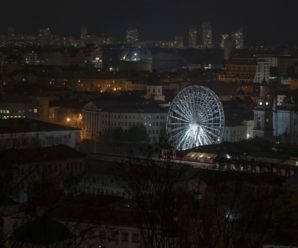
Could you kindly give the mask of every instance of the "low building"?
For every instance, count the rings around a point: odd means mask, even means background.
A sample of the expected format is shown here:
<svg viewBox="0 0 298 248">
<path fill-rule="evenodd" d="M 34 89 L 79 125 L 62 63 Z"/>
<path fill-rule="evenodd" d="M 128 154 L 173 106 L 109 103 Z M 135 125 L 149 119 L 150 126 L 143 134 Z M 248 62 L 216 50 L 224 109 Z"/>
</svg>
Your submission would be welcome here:
<svg viewBox="0 0 298 248">
<path fill-rule="evenodd" d="M 74 201 L 70 200 L 64 204 L 60 204 L 55 210 L 54 214 L 57 219 L 68 227 L 68 228 L 75 237 L 72 241 L 70 245 L 80 248 L 87 247 L 107 247 L 112 248 L 116 247 L 131 248 L 135 248 L 144 247 L 144 246 L 138 225 L 132 209 L 128 203 L 117 197 L 109 196 L 102 196 L 86 195 L 86 194 L 77 197 Z"/>
<path fill-rule="evenodd" d="M 227 124 L 224 128 L 224 131 L 222 141 L 225 142 L 238 142 L 247 138 L 247 127 L 240 123 L 238 124 L 227 126 Z"/>
<path fill-rule="evenodd" d="M 190 164 L 191 166 L 195 166 L 199 165 L 199 167 L 204 168 L 204 166 L 211 170 L 235 171 L 247 173 L 273 173 L 282 177 L 289 177 L 298 174 L 295 157 L 297 152 L 297 146 L 293 146 L 278 144 L 274 144 L 262 139 L 254 139 L 244 140 L 236 143 L 234 142 L 227 142 L 213 145 L 197 147 L 186 151 L 181 152 L 176 156 L 181 159 L 179 161 L 183 160 L 193 162 L 197 162 L 200 164 Z M 202 164 L 199 163 L 206 163 Z"/>
<path fill-rule="evenodd" d="M 52 103 L 49 109 L 49 122 L 71 127 L 82 128 L 83 120 L 82 114 L 82 110 L 83 106 L 87 103 L 84 101 L 73 100 L 71 101 L 56 102 Z"/>
<path fill-rule="evenodd" d="M 268 94 L 268 84 L 264 81 L 260 86 L 260 97 L 258 103 L 254 110 L 254 124 L 253 137 L 259 137 L 284 143 L 289 144 L 298 144 L 298 105 L 297 90 L 293 90 L 285 91 L 277 93 L 273 96 Z"/>
<path fill-rule="evenodd" d="M 165 101 L 165 97 L 163 94 L 163 86 L 161 81 L 159 77 L 154 73 L 152 73 L 149 77 L 149 81 L 147 85 L 147 87 L 146 94 L 144 98 L 148 100 L 163 102 Z"/>
<path fill-rule="evenodd" d="M 257 68 L 257 64 L 254 57 L 236 57 L 236 56 L 231 59 L 231 62 L 226 65 L 226 68 L 224 72 L 219 75 L 219 80 L 223 81 L 227 83 L 252 83 L 254 80 Z"/>
<path fill-rule="evenodd" d="M 238 142 L 252 137 L 253 122 L 253 114 L 251 110 L 247 110 L 244 106 L 246 104 L 239 101 L 231 100 L 229 101 L 225 101 L 223 102 L 223 106 L 225 114 L 225 125 L 223 133 L 222 141 L 225 142 Z"/>
<path fill-rule="evenodd" d="M 11 193 L 16 200 L 23 202 L 27 200 L 27 196 L 30 189 L 34 183 L 39 182 L 43 180 L 48 181 L 53 181 L 56 185 L 62 189 L 67 190 L 70 185 L 66 185 L 69 180 L 72 179 L 76 188 L 75 179 L 76 177 L 79 184 L 80 178 L 85 170 L 85 156 L 81 153 L 65 145 L 57 145 L 59 146 L 43 147 L 37 148 L 15 149 L 14 148 L 6 150 L 0 151 L 0 158 L 1 170 L 10 170 L 7 175 L 11 175 L 11 178 L 7 178 L 8 182 L 11 186 Z"/>
<path fill-rule="evenodd" d="M 21 246 L 29 247 L 33 246 L 37 248 L 47 247 L 52 248 L 57 247 L 57 246 L 62 248 L 68 246 L 71 241 L 74 237 L 73 236 L 68 229 L 66 225 L 63 224 L 45 216 L 38 216 L 21 226 L 15 230 L 12 236 L 7 243 L 5 247 L 23 247 Z"/>
<path fill-rule="evenodd" d="M 79 185 L 79 191 L 84 194 L 93 195 L 111 196 L 128 198 L 128 195 L 123 186 L 126 184 L 121 183 L 120 179 L 116 180 L 117 176 L 115 172 L 119 170 L 119 164 L 121 160 L 125 158 L 125 157 L 101 156 L 97 154 L 97 156 L 92 157 L 88 157 L 86 161 L 86 169 L 85 173 L 82 178 Z M 106 161 L 110 159 L 114 161 Z M 116 164 L 115 161 L 119 161 Z"/>
<path fill-rule="evenodd" d="M 37 119 L 45 121 L 47 121 L 48 118 L 49 104 L 48 100 L 46 98 L 36 97 L 24 97 L 14 96 L 16 97 L 11 97 L 3 99 L 0 102 L 0 119 L 21 118 L 26 118 Z"/>
<path fill-rule="evenodd" d="M 273 118 L 274 128 L 273 135 L 282 142 L 292 144 L 298 144 L 298 107 L 294 108 L 285 107 L 277 109 L 276 113 L 274 113 Z"/>
<path fill-rule="evenodd" d="M 77 148 L 80 143 L 80 129 L 50 123 L 36 120 L 28 119 L 8 119 L 4 120 L 0 120 L 0 150 L 12 148 L 42 147 L 52 146 L 54 145 L 63 144 L 69 146 L 73 148 Z"/>
<path fill-rule="evenodd" d="M 274 75 L 273 71 L 275 71 L 273 69 L 277 68 L 278 62 L 278 57 L 276 56 L 268 56 L 264 57 L 259 57 L 257 60 L 257 67 L 255 76 L 254 81 L 254 83 L 263 83 L 261 82 L 265 79 L 267 81 L 268 81 L 272 79 L 276 79 L 276 76 L 278 75 Z"/>
<path fill-rule="evenodd" d="M 144 127 L 147 133 L 151 143 L 158 143 L 160 139 L 165 133 L 167 111 L 167 107 L 162 107 L 158 104 L 153 102 L 145 103 L 141 101 L 137 102 L 130 100 L 126 101 L 116 100 L 112 100 L 108 101 L 93 101 L 89 103 L 84 107 L 83 112 L 84 127 L 83 132 L 83 138 L 97 140 L 100 136 L 112 130 L 119 129 L 126 131 L 133 127 L 140 126 Z"/>
</svg>

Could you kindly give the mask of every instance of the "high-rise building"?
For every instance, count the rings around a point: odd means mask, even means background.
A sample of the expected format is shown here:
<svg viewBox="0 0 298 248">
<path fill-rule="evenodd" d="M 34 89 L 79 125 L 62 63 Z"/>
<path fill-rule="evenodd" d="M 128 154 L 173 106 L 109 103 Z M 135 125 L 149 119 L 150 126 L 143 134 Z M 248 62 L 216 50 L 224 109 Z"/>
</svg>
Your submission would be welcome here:
<svg viewBox="0 0 298 248">
<path fill-rule="evenodd" d="M 244 46 L 243 28 L 239 28 L 239 29 L 232 33 L 232 36 L 234 40 L 236 45 L 236 49 L 242 49 Z"/>
<path fill-rule="evenodd" d="M 198 33 L 197 28 L 198 27 L 192 26 L 190 27 L 189 28 L 188 47 L 191 48 L 197 48 L 198 43 L 197 42 Z"/>
<path fill-rule="evenodd" d="M 11 37 L 15 36 L 15 30 L 13 26 L 9 26 L 8 29 L 8 36 Z"/>
<path fill-rule="evenodd" d="M 229 38 L 229 34 L 228 34 L 224 33 L 226 34 L 221 34 L 221 40 L 220 47 L 223 48 L 224 48 L 225 40 Z"/>
<path fill-rule="evenodd" d="M 224 60 L 228 61 L 231 58 L 233 50 L 235 49 L 235 43 L 234 39 L 232 39 L 229 35 L 223 42 L 224 56 Z"/>
<path fill-rule="evenodd" d="M 43 27 L 45 28 L 41 28 L 39 31 L 39 36 L 42 37 L 47 37 L 51 36 L 51 31 L 49 27 Z"/>
<path fill-rule="evenodd" d="M 39 45 L 43 47 L 48 46 L 52 44 L 53 40 L 52 38 L 53 38 L 51 31 L 49 27 L 44 27 L 39 30 L 38 39 Z"/>
<path fill-rule="evenodd" d="M 184 46 L 184 39 L 183 35 L 177 35 L 175 36 L 175 40 L 174 42 L 175 48 L 183 48 Z"/>
<path fill-rule="evenodd" d="M 205 23 L 202 23 L 202 46 L 205 48 L 211 48 L 213 44 L 212 39 L 212 27 L 211 23 L 207 22 L 203 22 Z"/>
<path fill-rule="evenodd" d="M 139 35 L 138 30 L 139 29 L 131 27 L 127 29 L 126 34 L 126 42 L 131 44 L 136 43 L 137 43 L 139 39 Z"/>
<path fill-rule="evenodd" d="M 80 34 L 81 38 L 83 38 L 87 36 L 88 32 L 87 27 L 86 26 L 82 26 L 80 30 Z"/>
</svg>

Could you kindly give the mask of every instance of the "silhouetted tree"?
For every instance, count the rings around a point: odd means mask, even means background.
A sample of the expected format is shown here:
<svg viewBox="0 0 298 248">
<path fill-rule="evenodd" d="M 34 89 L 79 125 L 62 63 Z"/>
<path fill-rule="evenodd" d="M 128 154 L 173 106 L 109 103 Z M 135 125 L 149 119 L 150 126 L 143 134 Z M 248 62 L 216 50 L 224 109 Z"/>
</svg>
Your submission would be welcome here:
<svg viewBox="0 0 298 248">
<path fill-rule="evenodd" d="M 118 176 L 123 184 L 122 186 L 130 197 L 130 203 L 135 214 L 145 247 L 156 248 L 185 247 L 236 248 L 247 248 L 260 247 L 272 225 L 273 217 L 273 210 L 276 206 L 280 193 L 279 185 L 262 182 L 262 175 L 257 175 L 237 178 L 238 173 L 226 178 L 217 172 L 217 177 L 209 182 L 207 181 L 208 187 L 204 190 L 203 186 L 206 179 L 204 175 L 213 173 L 205 172 L 165 160 L 161 161 L 153 158 L 152 153 L 149 152 L 146 159 L 132 156 L 119 167 Z"/>
</svg>

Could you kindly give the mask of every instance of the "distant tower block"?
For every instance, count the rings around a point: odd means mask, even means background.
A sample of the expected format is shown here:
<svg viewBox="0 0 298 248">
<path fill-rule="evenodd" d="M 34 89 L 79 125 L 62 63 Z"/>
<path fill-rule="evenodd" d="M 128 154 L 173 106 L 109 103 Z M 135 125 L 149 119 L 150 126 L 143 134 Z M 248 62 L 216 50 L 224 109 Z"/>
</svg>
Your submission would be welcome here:
<svg viewBox="0 0 298 248">
<path fill-rule="evenodd" d="M 134 44 L 138 42 L 139 40 L 139 33 L 137 28 L 131 27 L 127 29 L 126 34 L 126 42 L 130 44 Z"/>
<path fill-rule="evenodd" d="M 183 35 L 176 35 L 175 38 L 175 48 L 184 48 L 184 39 Z"/>
<path fill-rule="evenodd" d="M 12 37 L 15 36 L 15 30 L 13 26 L 9 26 L 8 29 L 8 36 Z"/>
<path fill-rule="evenodd" d="M 224 58 L 226 61 L 230 60 L 233 50 L 234 52 L 235 46 L 235 41 L 230 37 L 229 37 L 224 40 Z"/>
<path fill-rule="evenodd" d="M 225 40 L 229 38 L 229 34 L 222 34 L 221 36 L 221 40 L 220 47 L 223 48 L 224 48 L 224 46 Z"/>
<path fill-rule="evenodd" d="M 47 37 L 51 36 L 51 31 L 49 27 L 43 27 L 45 28 L 41 28 L 39 31 L 39 36 L 42 37 Z"/>
<path fill-rule="evenodd" d="M 191 48 L 197 48 L 198 42 L 197 43 L 198 34 L 197 27 L 193 26 L 191 26 L 190 28 L 189 26 L 188 41 L 188 47 Z"/>
<path fill-rule="evenodd" d="M 235 42 L 236 48 L 237 49 L 243 49 L 244 47 L 244 39 L 243 28 L 241 28 L 232 33 L 232 36 Z"/>
<path fill-rule="evenodd" d="M 80 33 L 81 37 L 86 37 L 88 33 L 87 27 L 86 26 L 82 26 L 80 30 Z"/>
<path fill-rule="evenodd" d="M 213 44 L 212 27 L 211 23 L 207 22 L 203 22 L 205 23 L 202 23 L 202 44 L 204 48 L 212 48 Z"/>
</svg>

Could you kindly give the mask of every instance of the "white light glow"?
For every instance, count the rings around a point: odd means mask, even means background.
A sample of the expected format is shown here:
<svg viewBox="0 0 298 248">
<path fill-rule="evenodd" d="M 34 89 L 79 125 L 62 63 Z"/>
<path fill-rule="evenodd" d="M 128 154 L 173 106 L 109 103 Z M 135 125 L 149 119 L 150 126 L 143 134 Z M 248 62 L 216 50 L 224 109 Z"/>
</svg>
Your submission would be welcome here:
<svg viewBox="0 0 298 248">
<path fill-rule="evenodd" d="M 224 120 L 224 114 L 221 102 L 215 93 L 206 87 L 200 86 L 189 86 L 184 89 L 176 96 L 171 105 L 168 113 L 167 126 L 167 132 L 170 140 L 177 150 L 184 150 L 199 146 L 219 143 L 223 134 Z"/>
</svg>

